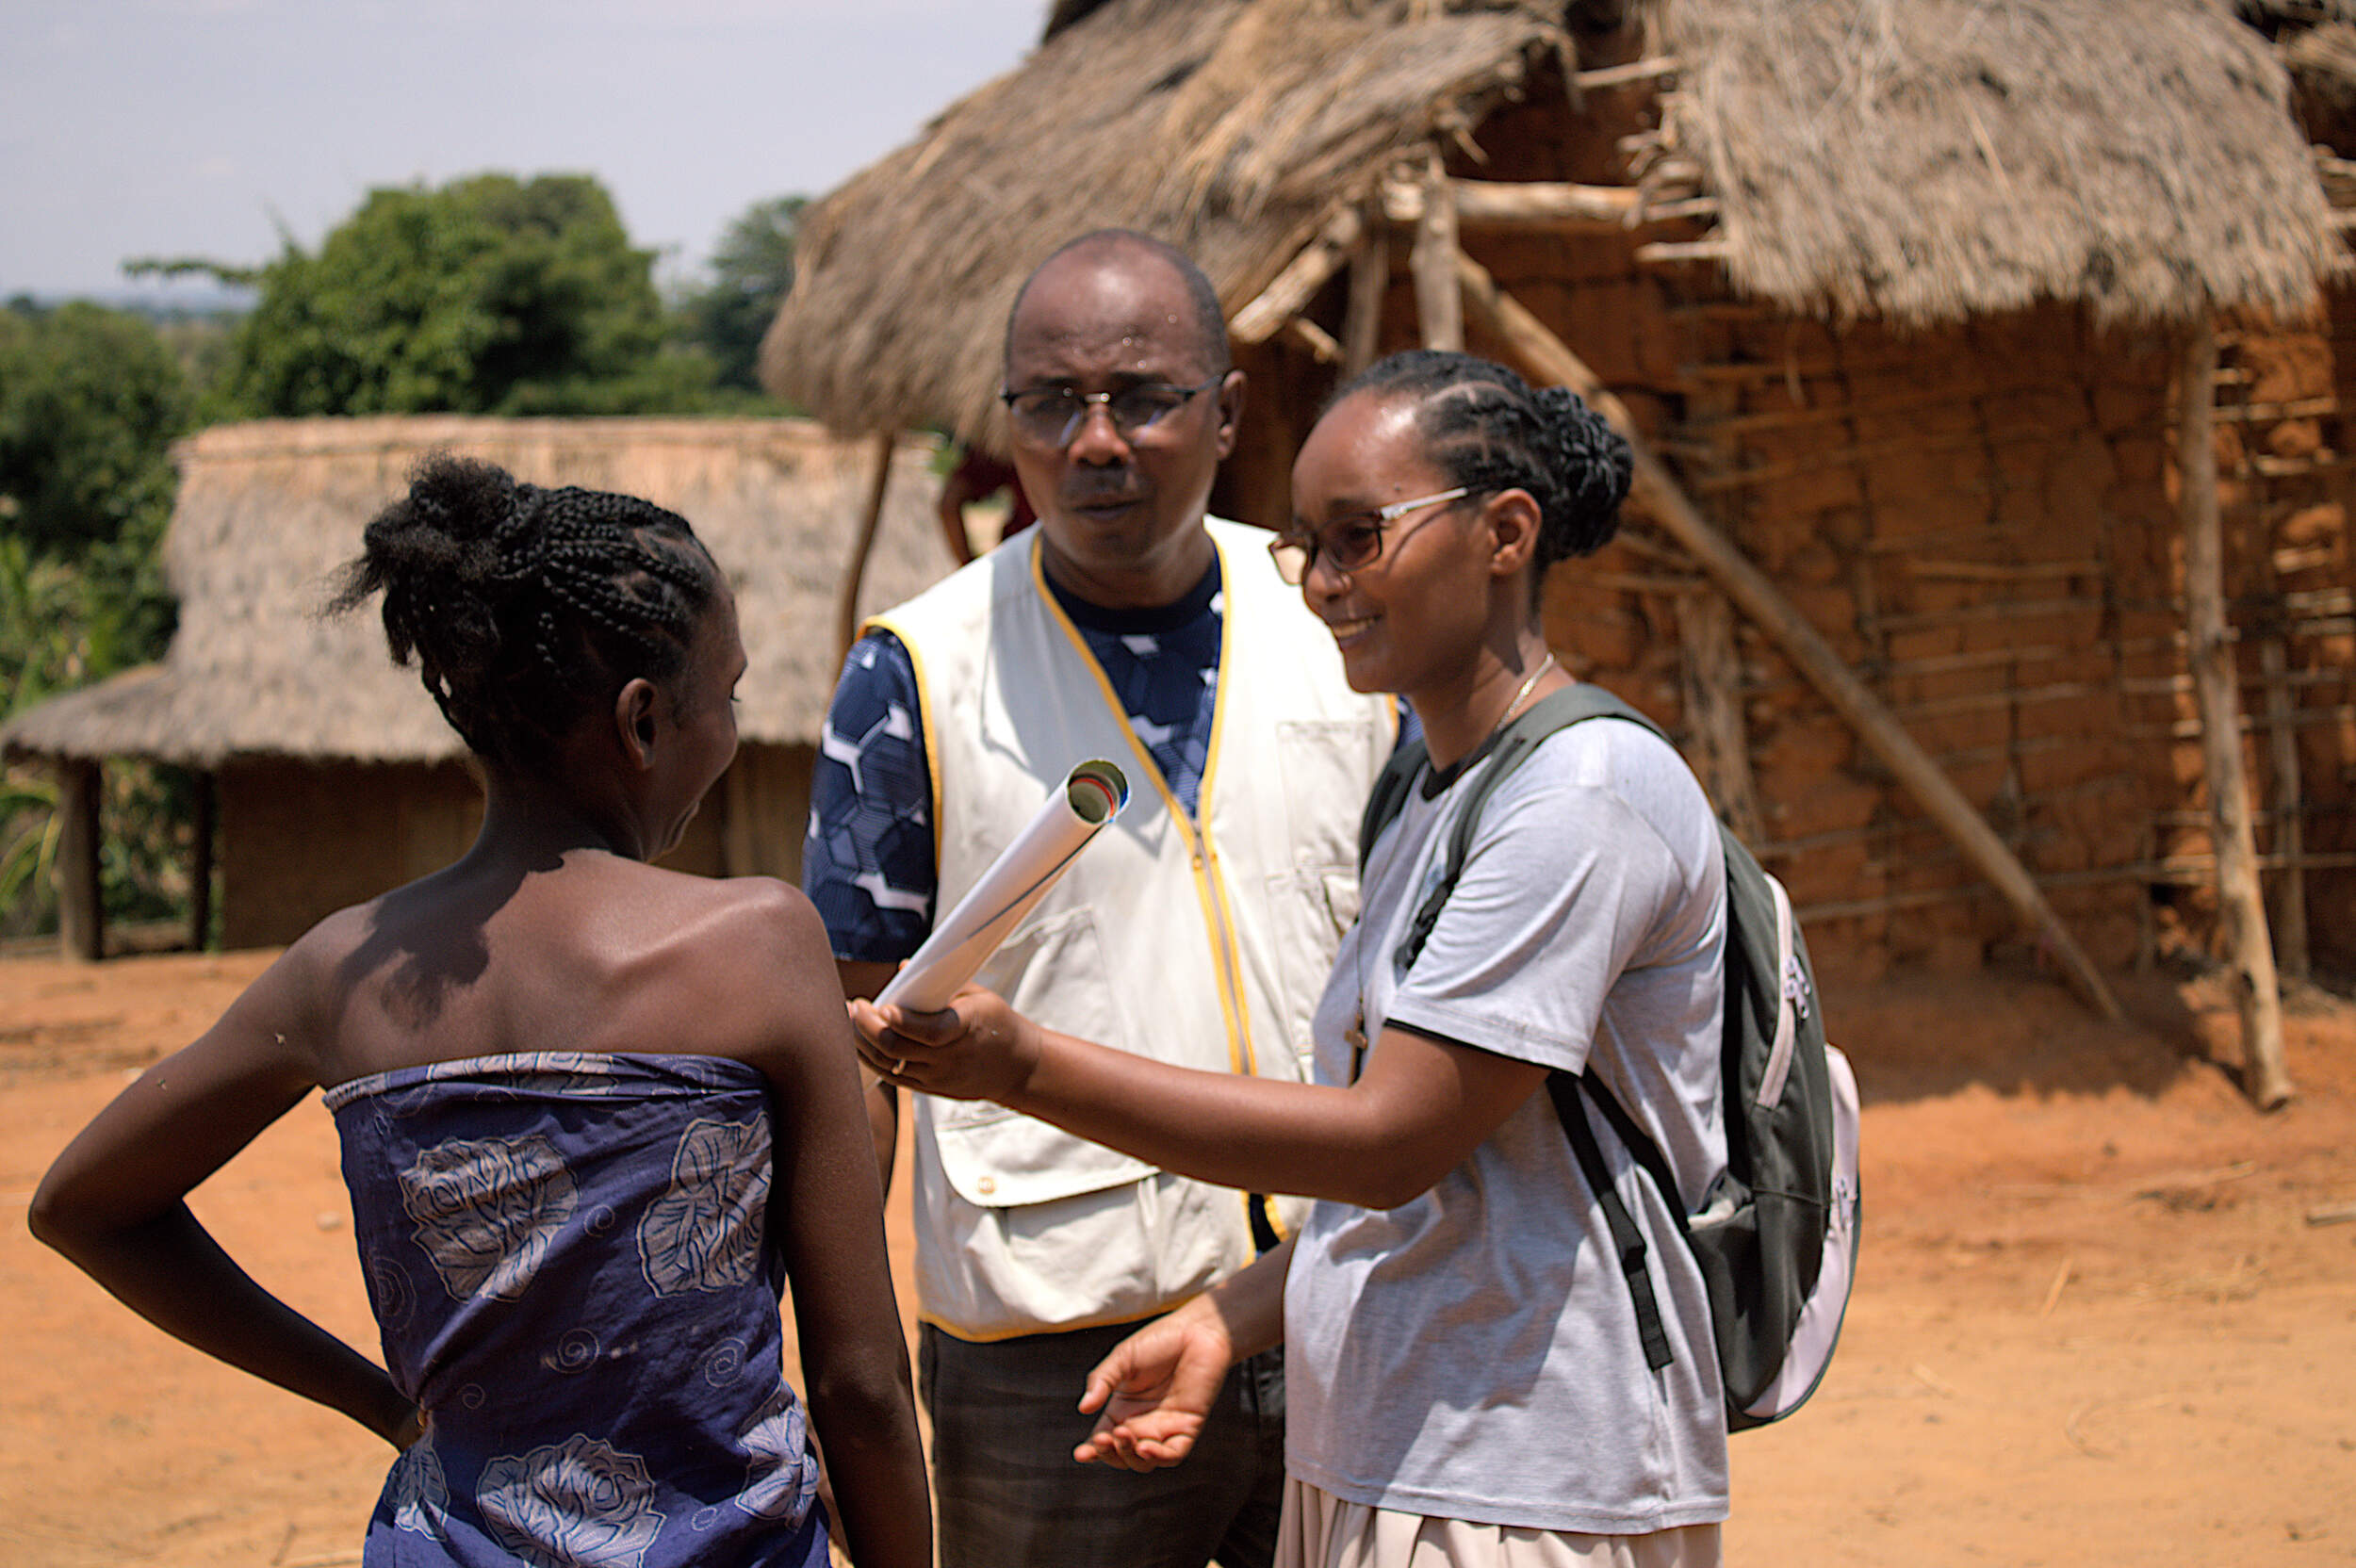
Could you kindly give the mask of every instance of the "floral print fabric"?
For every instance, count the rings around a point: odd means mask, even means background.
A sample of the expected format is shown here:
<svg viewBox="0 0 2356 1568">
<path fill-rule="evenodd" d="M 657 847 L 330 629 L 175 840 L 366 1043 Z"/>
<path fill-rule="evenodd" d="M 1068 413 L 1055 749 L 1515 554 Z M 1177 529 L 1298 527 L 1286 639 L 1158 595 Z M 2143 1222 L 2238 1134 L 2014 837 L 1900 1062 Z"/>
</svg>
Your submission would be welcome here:
<svg viewBox="0 0 2356 1568">
<path fill-rule="evenodd" d="M 395 1462 L 368 1531 L 365 1564 L 637 1568 L 681 1564 L 822 1566 L 827 1555 L 804 1411 L 781 1375 L 780 1276 L 764 1235 L 772 1167 L 765 1078 L 744 1063 L 702 1055 L 542 1054 L 469 1059 L 376 1075 L 331 1090 L 362 1262 L 394 1382 L 429 1411 L 429 1435 Z"/>
</svg>

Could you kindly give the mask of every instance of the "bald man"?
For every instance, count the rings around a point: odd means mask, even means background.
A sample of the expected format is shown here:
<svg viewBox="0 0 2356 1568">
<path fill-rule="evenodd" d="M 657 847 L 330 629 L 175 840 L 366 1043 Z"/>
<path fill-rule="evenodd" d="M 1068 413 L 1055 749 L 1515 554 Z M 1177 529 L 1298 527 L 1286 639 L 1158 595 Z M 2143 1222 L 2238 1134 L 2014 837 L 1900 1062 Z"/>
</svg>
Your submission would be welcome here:
<svg viewBox="0 0 2356 1568">
<path fill-rule="evenodd" d="M 1398 734 L 1391 699 L 1350 692 L 1330 635 L 1274 574 L 1264 531 L 1205 516 L 1219 465 L 1232 450 L 1245 395 L 1213 287 L 1185 254 L 1144 234 L 1104 230 L 1066 244 L 1027 280 L 1008 318 L 1003 391 L 1015 466 L 1039 524 L 870 625 L 844 664 L 815 777 L 803 883 L 827 921 L 847 995 L 872 996 L 1080 760 L 1108 757 L 1129 775 L 1133 798 L 978 977 L 1044 1026 L 1174 1063 L 1295 1080 L 1306 1077 L 1310 1014 L 1355 904 L 1355 830 L 1364 799 Z M 1142 1476 L 1072 1462 L 1093 1421 L 1074 1408 L 1088 1370 L 1135 1325 L 1198 1294 L 1286 1236 L 1306 1205 L 1181 1179 L 1003 1109 L 911 1097 L 923 1390 L 931 1415 L 942 1568 L 1015 1568 L 1102 1562 L 1126 1568 L 1264 1568 L 1273 1552 L 1284 1473 L 1281 1350 L 1237 1365 L 1187 1463 Z M 871 1094 L 878 1156 L 889 1171 L 898 1109 L 891 1087 Z"/>
</svg>

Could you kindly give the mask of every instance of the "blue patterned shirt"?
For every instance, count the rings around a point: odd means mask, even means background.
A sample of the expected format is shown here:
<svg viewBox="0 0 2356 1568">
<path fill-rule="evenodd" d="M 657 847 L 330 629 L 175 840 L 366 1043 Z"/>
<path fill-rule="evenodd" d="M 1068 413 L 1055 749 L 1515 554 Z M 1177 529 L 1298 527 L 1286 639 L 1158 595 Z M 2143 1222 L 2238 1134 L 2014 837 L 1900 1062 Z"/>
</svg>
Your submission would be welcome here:
<svg viewBox="0 0 2356 1568">
<path fill-rule="evenodd" d="M 897 963 L 912 955 L 930 932 L 938 889 L 930 781 L 921 723 L 921 699 L 911 661 L 904 645 L 887 630 L 864 634 L 849 653 L 829 710 L 811 783 L 811 804 L 804 848 L 802 884 L 826 923 L 839 960 Z M 1113 610 L 1089 603 L 1047 581 L 1116 694 L 1130 725 L 1187 815 L 1195 815 L 1214 724 L 1224 601 L 1217 559 L 1193 589 L 1169 606 Z M 1413 740 L 1420 731 L 1402 703 L 1399 742 Z"/>
</svg>

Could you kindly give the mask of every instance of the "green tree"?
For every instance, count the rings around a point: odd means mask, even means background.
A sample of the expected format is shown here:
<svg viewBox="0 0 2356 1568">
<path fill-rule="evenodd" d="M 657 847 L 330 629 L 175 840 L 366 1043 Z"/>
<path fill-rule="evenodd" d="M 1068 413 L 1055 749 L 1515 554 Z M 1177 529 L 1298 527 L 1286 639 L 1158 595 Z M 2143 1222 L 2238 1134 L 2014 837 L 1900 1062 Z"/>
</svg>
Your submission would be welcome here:
<svg viewBox="0 0 2356 1568">
<path fill-rule="evenodd" d="M 758 202 L 731 220 L 710 264 L 710 283 L 686 294 L 679 306 L 688 339 L 712 356 L 720 386 L 751 393 L 761 392 L 757 373 L 760 343 L 793 284 L 794 250 L 799 220 L 808 200 L 802 196 L 779 196 Z"/>
<path fill-rule="evenodd" d="M 80 301 L 46 310 L 19 300 L 0 314 L 0 507 L 8 532 L 38 551 L 81 561 L 94 548 L 123 541 L 141 550 L 157 539 L 171 510 L 174 482 L 168 456 L 170 443 L 188 427 L 192 399 L 185 373 L 152 326 L 135 316 Z"/>
<path fill-rule="evenodd" d="M 0 719 L 60 693 L 162 656 L 172 630 L 172 607 L 161 570 L 159 547 L 176 490 L 168 446 L 187 426 L 191 397 L 177 360 L 147 321 L 79 302 L 48 311 L 14 301 L 0 315 Z M 187 782 L 172 770 L 132 766 L 108 769 L 108 838 L 101 879 L 108 914 L 129 920 L 165 913 L 187 898 L 177 844 L 185 833 Z M 55 849 L 54 792 L 39 769 L 18 765 L 0 773 L 0 935 L 54 926 L 56 899 L 45 872 Z"/>
<path fill-rule="evenodd" d="M 691 405 L 710 378 L 701 366 L 662 367 L 664 317 L 652 279 L 654 253 L 633 248 L 607 192 L 591 176 L 481 174 L 440 187 L 380 188 L 310 255 L 289 240 L 278 260 L 250 276 L 260 295 L 231 344 L 221 384 L 223 411 L 251 416 L 345 415 L 408 412 L 552 413 L 614 411 L 615 384 L 630 384 L 647 407 L 667 410 Z"/>
</svg>

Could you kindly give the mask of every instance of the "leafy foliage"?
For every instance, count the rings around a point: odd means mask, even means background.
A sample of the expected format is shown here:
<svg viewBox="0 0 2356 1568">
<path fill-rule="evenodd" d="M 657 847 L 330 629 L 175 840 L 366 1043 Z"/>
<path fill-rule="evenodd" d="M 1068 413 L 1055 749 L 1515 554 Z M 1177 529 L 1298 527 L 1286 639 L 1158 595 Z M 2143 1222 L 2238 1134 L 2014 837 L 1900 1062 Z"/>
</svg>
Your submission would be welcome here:
<svg viewBox="0 0 2356 1568">
<path fill-rule="evenodd" d="M 260 298 L 233 338 L 219 392 L 223 410 L 251 416 L 420 413 L 570 413 L 613 400 L 600 385 L 643 378 L 663 339 L 665 321 L 652 280 L 653 253 L 633 248 L 607 192 L 591 176 L 481 174 L 438 188 L 380 188 L 310 255 L 289 241 L 280 258 L 254 275 Z M 647 395 L 677 400 L 690 377 L 646 383 Z"/>
<path fill-rule="evenodd" d="M 632 246 L 609 195 L 593 176 L 484 173 L 439 186 L 378 188 L 311 253 L 288 239 L 275 261 L 250 268 L 193 258 L 132 262 L 133 274 L 206 273 L 255 297 L 250 313 L 155 323 L 87 302 L 44 309 L 22 299 L 0 309 L 0 718 L 164 654 L 173 618 L 159 549 L 176 490 L 168 446 L 196 419 L 443 412 L 517 416 L 777 411 L 757 384 L 758 345 L 791 284 L 800 196 L 757 202 L 731 222 L 703 282 L 666 309 L 653 284 L 654 253 Z M 102 881 L 109 919 L 154 918 L 183 906 L 191 780 L 176 769 L 117 761 L 106 768 Z M 55 791 L 38 768 L 0 772 L 0 935 L 54 927 Z"/>
<path fill-rule="evenodd" d="M 176 359 L 147 322 L 85 302 L 44 311 L 18 302 L 0 314 L 0 717 L 162 655 L 174 619 L 158 549 L 176 487 L 168 447 L 187 423 L 192 396 Z M 119 919 L 150 918 L 186 900 L 179 860 L 188 781 L 172 770 L 131 765 L 108 770 L 108 840 L 100 879 L 108 914 Z M 19 766 L 0 775 L 0 933 L 54 928 L 55 894 L 48 876 L 57 841 L 54 789 L 38 769 Z"/>
<path fill-rule="evenodd" d="M 174 492 L 167 449 L 187 425 L 192 399 L 184 372 L 152 327 L 132 315 L 78 301 L 46 311 L 20 300 L 0 314 L 0 498 L 7 532 L 35 548 L 80 559 L 93 548 L 123 540 L 142 548 L 159 538 Z"/>
<path fill-rule="evenodd" d="M 686 294 L 679 306 L 688 337 L 712 356 L 720 386 L 758 394 L 758 361 L 761 340 L 792 286 L 797 227 L 807 198 L 782 195 L 756 203 L 731 221 L 712 259 L 710 284 Z"/>
</svg>

